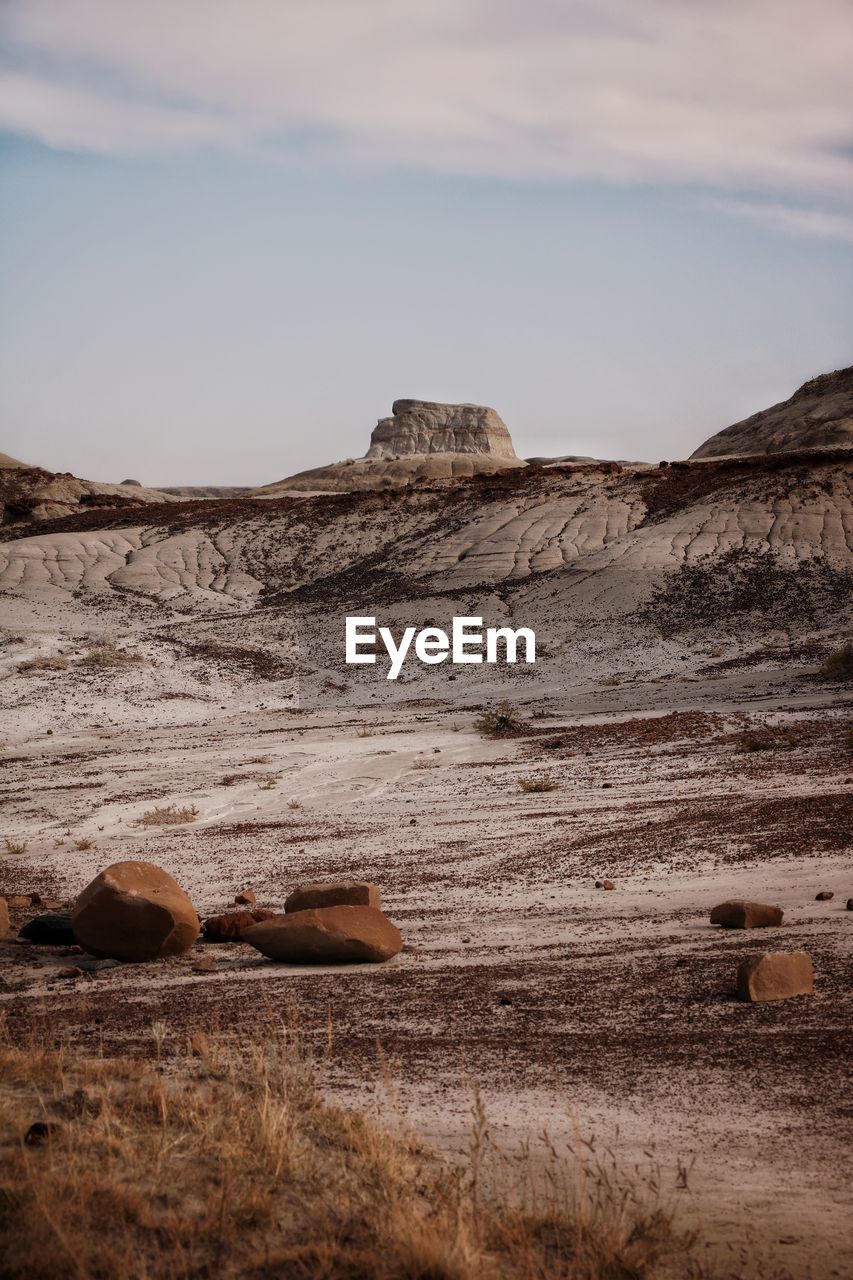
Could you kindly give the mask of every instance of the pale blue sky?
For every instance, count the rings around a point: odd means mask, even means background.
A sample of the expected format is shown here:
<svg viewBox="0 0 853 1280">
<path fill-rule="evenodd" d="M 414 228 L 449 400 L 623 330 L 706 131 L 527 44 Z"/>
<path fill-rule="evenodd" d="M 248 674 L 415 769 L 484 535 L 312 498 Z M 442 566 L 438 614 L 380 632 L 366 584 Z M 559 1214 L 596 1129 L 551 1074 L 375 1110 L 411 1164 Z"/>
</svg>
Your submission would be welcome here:
<svg viewBox="0 0 853 1280">
<path fill-rule="evenodd" d="M 0 452 L 97 479 L 137 478 L 146 483 L 265 483 L 299 469 L 365 452 L 374 421 L 401 395 L 491 404 L 505 417 L 520 455 L 575 453 L 654 459 L 686 455 L 711 432 L 792 392 L 803 379 L 853 359 L 853 231 L 849 76 L 841 77 L 849 5 L 823 0 L 826 35 L 813 48 L 797 29 L 797 6 L 719 3 L 711 31 L 683 26 L 684 6 L 650 3 L 655 29 L 635 31 L 629 4 L 474 3 L 396 6 L 365 0 L 356 31 L 338 0 L 217 5 L 231 22 L 207 24 L 194 0 L 177 9 L 89 0 L 14 0 L 5 12 L 7 53 L 0 69 L 2 340 Z M 783 16 L 783 35 L 768 36 L 769 13 Z M 340 29 L 330 43 L 327 22 L 336 14 Z"/>
</svg>

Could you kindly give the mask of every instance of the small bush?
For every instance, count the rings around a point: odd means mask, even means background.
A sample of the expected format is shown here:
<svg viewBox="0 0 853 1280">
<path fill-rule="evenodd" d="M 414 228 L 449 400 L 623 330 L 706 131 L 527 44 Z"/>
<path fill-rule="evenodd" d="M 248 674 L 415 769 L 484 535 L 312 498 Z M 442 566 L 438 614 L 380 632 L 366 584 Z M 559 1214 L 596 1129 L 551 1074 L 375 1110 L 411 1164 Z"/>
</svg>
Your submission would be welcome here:
<svg viewBox="0 0 853 1280">
<path fill-rule="evenodd" d="M 416 770 L 422 770 L 438 768 L 439 766 L 438 762 L 430 760 L 426 758 L 417 758 L 413 762 L 411 767 Z"/>
<path fill-rule="evenodd" d="M 360 738 L 367 738 L 375 736 L 375 731 L 367 727 L 363 727 L 362 729 L 358 730 L 357 735 Z"/>
<path fill-rule="evenodd" d="M 264 790 L 271 790 L 276 788 L 277 780 L 272 774 L 259 783 L 259 789 Z"/>
<path fill-rule="evenodd" d="M 18 665 L 17 670 L 20 674 L 36 674 L 49 671 L 64 671 L 68 669 L 69 663 L 67 658 L 62 655 L 54 655 L 52 656 L 42 656 L 28 660 Z"/>
<path fill-rule="evenodd" d="M 110 642 L 104 642 L 91 647 L 85 657 L 81 659 L 81 665 L 103 667 L 118 667 L 138 664 L 145 661 L 144 656 L 134 651 L 121 649 Z"/>
<path fill-rule="evenodd" d="M 264 765 L 272 763 L 272 756 L 268 755 L 260 755 L 248 759 L 246 763 L 250 765 L 255 765 L 262 764 Z"/>
<path fill-rule="evenodd" d="M 300 801 L 296 799 L 291 799 L 288 803 L 288 809 L 295 811 L 302 809 L 302 805 Z"/>
<path fill-rule="evenodd" d="M 220 785 L 224 787 L 230 787 L 244 780 L 244 775 L 237 773 L 232 773 L 224 776 L 220 781 Z"/>
<path fill-rule="evenodd" d="M 23 854 L 27 851 L 28 845 L 28 841 L 14 841 L 7 838 L 4 841 L 4 847 L 7 854 L 18 856 Z"/>
<path fill-rule="evenodd" d="M 524 722 L 519 712 L 507 700 L 503 700 L 495 706 L 485 708 L 474 724 L 475 729 L 483 735 L 492 736 L 508 736 L 521 732 L 524 727 Z"/>
<path fill-rule="evenodd" d="M 168 806 L 156 807 L 143 813 L 137 821 L 137 825 L 148 826 L 164 826 L 185 824 L 193 822 L 198 815 L 199 811 L 195 805 L 177 807 L 174 803 Z"/>
<path fill-rule="evenodd" d="M 549 792 L 558 789 L 559 784 L 548 771 L 537 776 L 519 777 L 517 780 L 518 785 L 523 792 L 528 793 L 532 793 Z"/>
<path fill-rule="evenodd" d="M 89 837 L 81 837 L 74 841 L 75 848 L 79 851 L 85 851 L 94 847 L 94 840 Z"/>
<path fill-rule="evenodd" d="M 853 640 L 847 642 L 828 656 L 820 668 L 821 674 L 831 679 L 845 681 L 853 679 Z"/>
</svg>

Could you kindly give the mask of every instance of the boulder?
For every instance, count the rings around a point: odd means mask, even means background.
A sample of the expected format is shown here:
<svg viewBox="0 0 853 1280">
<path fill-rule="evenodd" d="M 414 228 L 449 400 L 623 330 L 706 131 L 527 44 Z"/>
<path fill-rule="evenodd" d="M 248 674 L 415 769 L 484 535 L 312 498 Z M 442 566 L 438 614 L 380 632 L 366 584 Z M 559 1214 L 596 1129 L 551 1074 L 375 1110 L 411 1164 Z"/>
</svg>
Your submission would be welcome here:
<svg viewBox="0 0 853 1280">
<path fill-rule="evenodd" d="M 22 927 L 18 934 L 19 938 L 38 945 L 53 945 L 72 946 L 77 942 L 73 930 L 71 913 L 49 911 L 35 917 Z"/>
<path fill-rule="evenodd" d="M 389 960 L 401 950 L 402 940 L 399 930 L 379 909 L 369 906 L 341 905 L 288 913 L 248 930 L 243 939 L 270 959 L 291 963 L 379 963 Z"/>
<path fill-rule="evenodd" d="M 755 1002 L 783 999 L 812 994 L 814 990 L 812 960 L 806 952 L 766 952 L 749 958 L 739 965 L 737 972 L 737 995 L 741 1000 Z"/>
<path fill-rule="evenodd" d="M 379 887 L 369 882 L 341 880 L 315 883 L 304 885 L 293 891 L 285 901 L 285 913 L 289 913 L 312 909 L 345 905 L 370 907 L 379 909 L 381 904 Z"/>
<path fill-rule="evenodd" d="M 229 912 L 207 918 L 202 925 L 204 938 L 210 942 L 226 942 L 240 940 L 247 929 L 274 917 L 275 913 L 266 909 L 258 908 L 251 910 Z"/>
<path fill-rule="evenodd" d="M 93 955 L 131 962 L 142 962 L 183 954 L 191 948 L 199 933 L 199 919 L 188 896 L 168 873 L 150 862 L 127 861 L 114 864 L 99 873 L 78 898 L 72 917 L 72 926 L 76 941 Z"/>
<path fill-rule="evenodd" d="M 719 925 L 725 928 L 754 928 L 779 926 L 783 919 L 783 910 L 775 906 L 739 900 L 730 900 L 716 906 L 710 913 L 710 923 Z"/>
<path fill-rule="evenodd" d="M 610 890 L 614 890 L 615 886 L 613 882 L 608 879 L 600 880 L 595 882 L 595 886 L 597 889 Z"/>
</svg>

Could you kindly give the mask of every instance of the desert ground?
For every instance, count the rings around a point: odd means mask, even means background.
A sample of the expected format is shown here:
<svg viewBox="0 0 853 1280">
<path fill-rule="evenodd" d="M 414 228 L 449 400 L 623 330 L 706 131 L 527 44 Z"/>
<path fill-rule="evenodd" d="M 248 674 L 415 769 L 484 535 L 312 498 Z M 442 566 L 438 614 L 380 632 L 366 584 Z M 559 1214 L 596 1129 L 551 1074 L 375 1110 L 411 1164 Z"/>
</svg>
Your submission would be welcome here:
<svg viewBox="0 0 853 1280">
<path fill-rule="evenodd" d="M 432 1148 L 454 1159 L 466 1149 L 479 1096 L 507 1153 L 544 1141 L 562 1154 L 583 1147 L 658 1183 L 715 1275 L 851 1276 L 849 1090 L 853 871 L 850 683 L 825 663 L 849 635 L 851 512 L 849 454 L 830 450 L 674 465 L 571 464 L 425 481 L 386 491 L 289 494 L 76 511 L 9 530 L 0 544 L 1 893 L 18 900 L 0 968 L 0 1004 L 11 1041 L 63 1038 L 95 1054 L 179 1057 L 198 1031 L 237 1050 L 263 1042 L 283 1017 L 298 1016 L 302 1036 L 324 1062 L 324 1087 L 338 1102 L 417 1129 Z M 228 910 L 243 889 L 275 911 L 302 882 L 349 877 L 374 881 L 406 945 L 387 965 L 274 965 L 247 945 L 198 942 L 186 956 L 145 965 L 121 965 L 16 939 L 15 931 L 47 905 L 71 902 L 102 867 L 124 859 L 150 860 L 177 878 L 202 917 Z M 453 614 L 537 629 L 536 666 L 428 667 L 408 662 L 397 681 L 386 680 L 387 663 L 353 669 L 343 663 L 343 617 L 373 613 L 389 626 L 445 624 Z M 735 999 L 735 971 L 743 957 L 765 950 L 807 950 L 815 967 L 815 995 L 754 1005 Z M 782 906 L 779 928 L 722 931 L 708 922 L 712 907 L 734 897 Z M 486 733 L 479 717 L 505 699 L 517 719 L 512 733 Z"/>
</svg>

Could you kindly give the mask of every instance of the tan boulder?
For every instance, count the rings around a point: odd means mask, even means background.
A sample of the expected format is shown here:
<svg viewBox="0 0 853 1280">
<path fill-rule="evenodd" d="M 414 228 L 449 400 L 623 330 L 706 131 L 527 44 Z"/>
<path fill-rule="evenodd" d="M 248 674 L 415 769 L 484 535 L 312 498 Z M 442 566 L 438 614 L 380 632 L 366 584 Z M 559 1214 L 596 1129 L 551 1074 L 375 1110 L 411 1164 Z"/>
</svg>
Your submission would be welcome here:
<svg viewBox="0 0 853 1280">
<path fill-rule="evenodd" d="M 92 955 L 133 962 L 146 961 L 183 954 L 191 948 L 199 933 L 199 919 L 189 898 L 173 878 L 159 867 L 147 862 L 127 861 L 114 864 L 100 872 L 77 899 L 72 918 L 75 940 Z"/>
<path fill-rule="evenodd" d="M 711 912 L 710 923 L 719 925 L 725 928 L 753 928 L 779 926 L 783 919 L 783 910 L 775 906 L 739 900 L 730 900 L 716 906 Z"/>
<path fill-rule="evenodd" d="M 737 995 L 742 1000 L 754 1002 L 782 999 L 812 994 L 814 990 L 812 960 L 806 952 L 766 952 L 749 958 L 739 965 L 737 972 Z"/>
<path fill-rule="evenodd" d="M 308 884 L 300 887 L 291 893 L 285 901 L 285 912 L 289 913 L 311 909 L 332 907 L 341 905 L 364 906 L 379 909 L 381 904 L 380 890 L 376 885 L 365 881 L 341 880 Z"/>
<path fill-rule="evenodd" d="M 270 959 L 291 963 L 379 963 L 389 960 L 402 949 L 402 940 L 399 930 L 379 909 L 370 906 L 341 905 L 287 913 L 248 930 L 242 938 Z"/>
<path fill-rule="evenodd" d="M 245 930 L 276 916 L 273 911 L 261 908 L 249 910 L 228 912 L 208 918 L 204 921 L 202 928 L 205 939 L 210 942 L 224 942 L 241 940 Z"/>
</svg>

